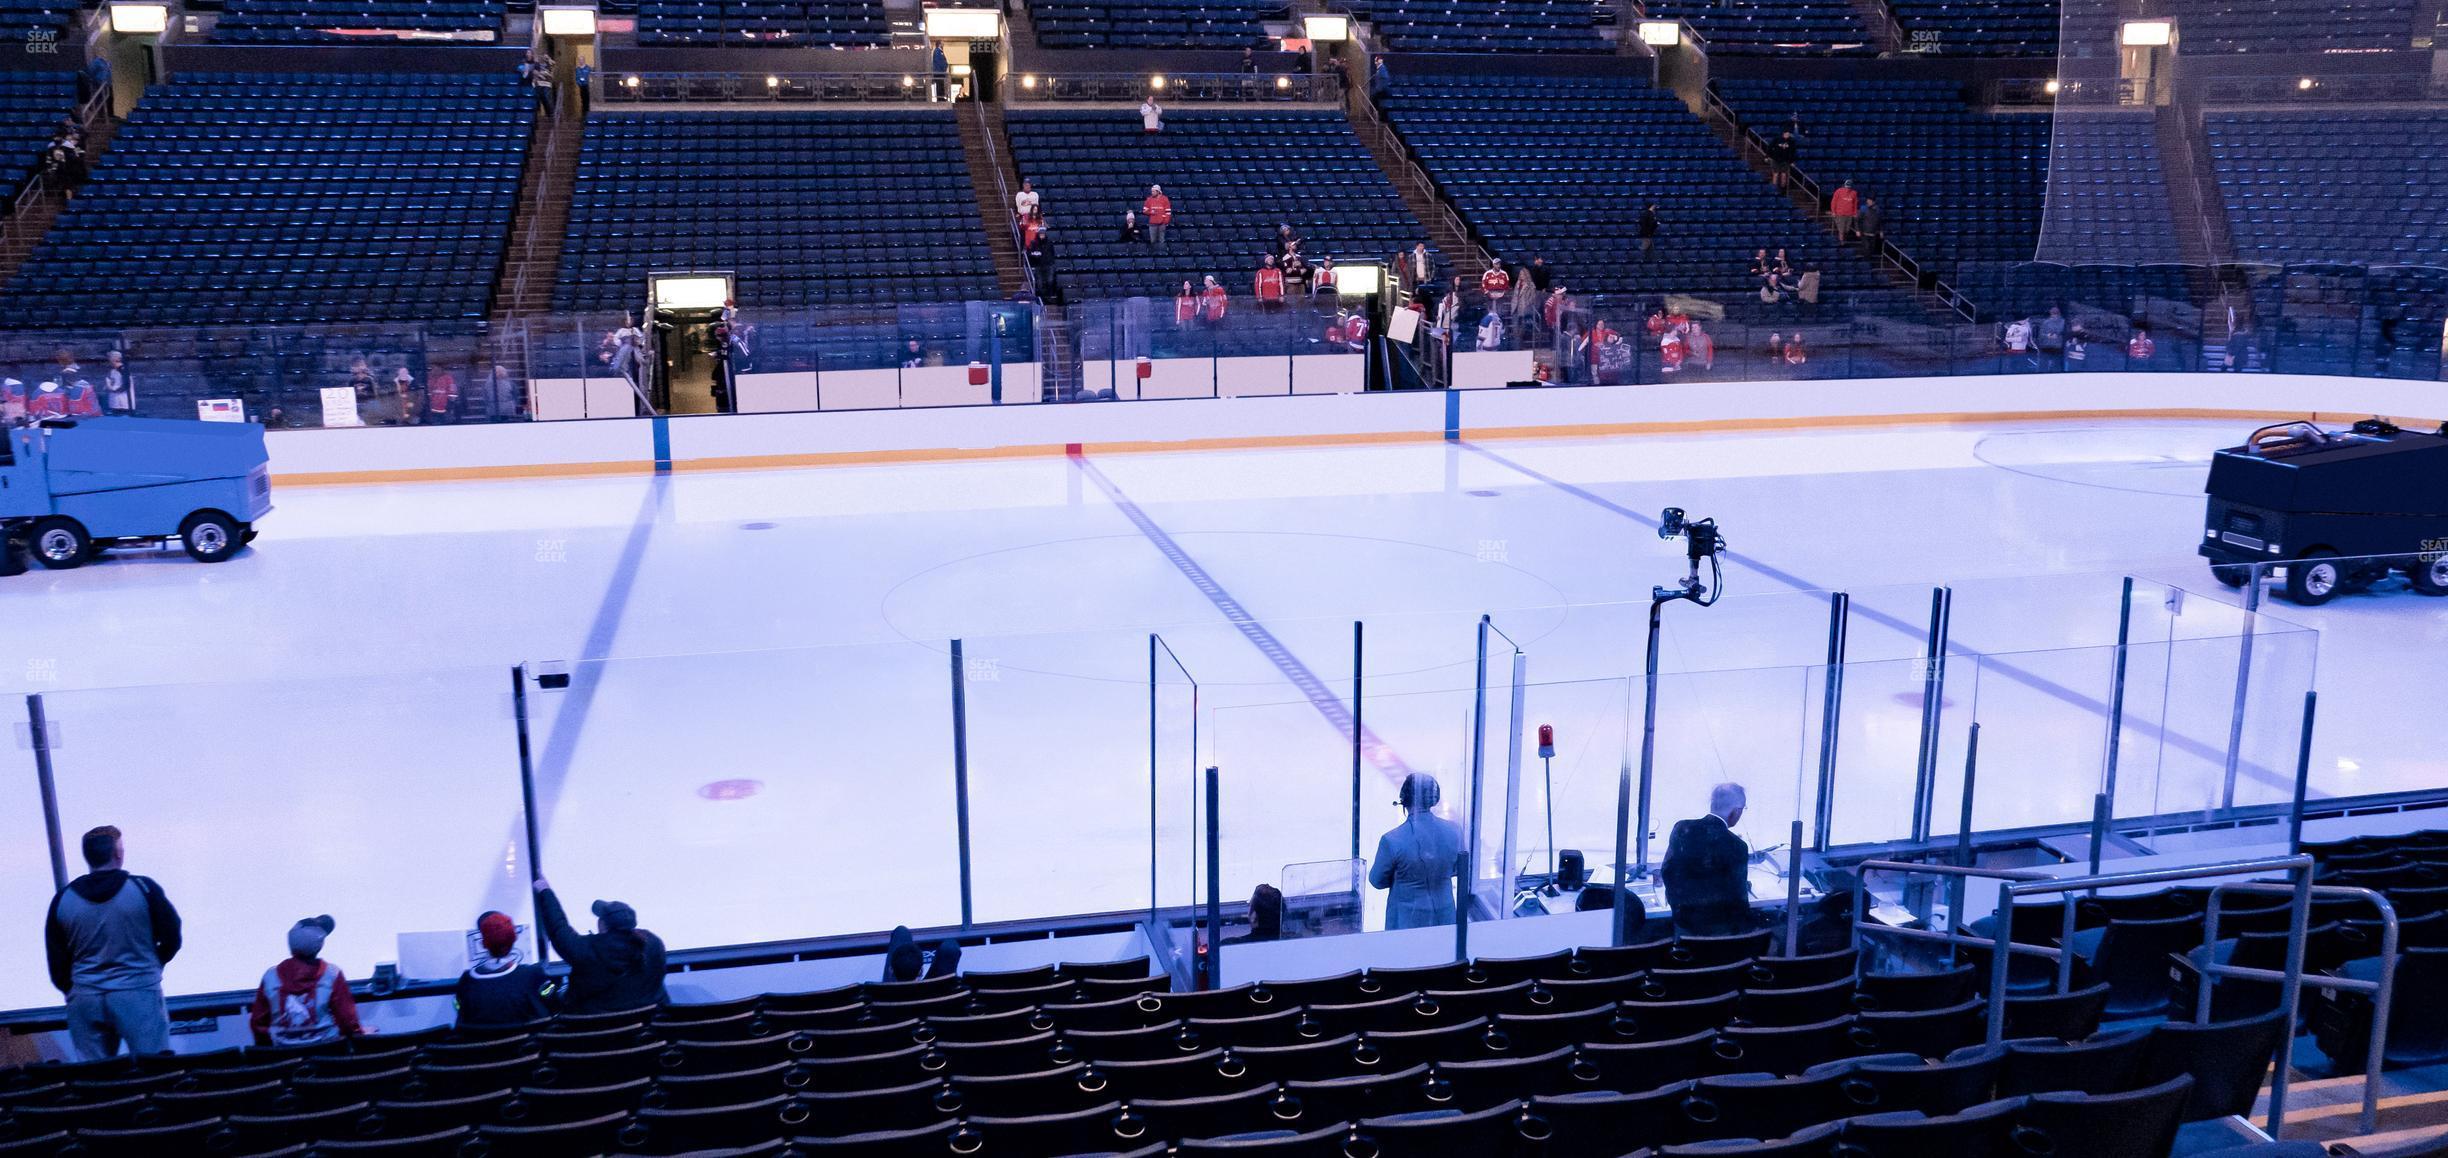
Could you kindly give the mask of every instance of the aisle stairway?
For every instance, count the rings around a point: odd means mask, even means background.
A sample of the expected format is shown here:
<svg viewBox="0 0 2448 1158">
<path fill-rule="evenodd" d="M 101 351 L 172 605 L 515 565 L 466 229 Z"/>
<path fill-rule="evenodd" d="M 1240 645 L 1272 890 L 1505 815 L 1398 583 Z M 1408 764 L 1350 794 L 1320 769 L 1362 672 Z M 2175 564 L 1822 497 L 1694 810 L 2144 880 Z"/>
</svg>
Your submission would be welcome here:
<svg viewBox="0 0 2448 1158">
<path fill-rule="evenodd" d="M 1000 103 L 969 101 L 958 106 L 956 118 L 973 189 L 989 249 L 992 253 L 999 292 L 1007 298 L 1028 287 L 1028 276 L 1013 232 L 1011 195 L 1017 192 L 1021 181 L 1013 164 Z"/>
<path fill-rule="evenodd" d="M 537 118 L 521 179 L 510 240 L 492 298 L 491 318 L 497 324 L 512 317 L 545 313 L 551 310 L 554 284 L 567 229 L 570 202 L 586 122 L 573 90 L 562 93 L 558 116 Z"/>
<path fill-rule="evenodd" d="M 17 215 L 7 220 L 5 232 L 0 234 L 0 285 L 11 280 L 57 218 L 67 207 L 70 200 L 55 189 L 45 189 L 25 202 Z M 85 141 L 88 171 L 99 164 L 121 122 L 104 114 L 87 129 Z"/>
</svg>

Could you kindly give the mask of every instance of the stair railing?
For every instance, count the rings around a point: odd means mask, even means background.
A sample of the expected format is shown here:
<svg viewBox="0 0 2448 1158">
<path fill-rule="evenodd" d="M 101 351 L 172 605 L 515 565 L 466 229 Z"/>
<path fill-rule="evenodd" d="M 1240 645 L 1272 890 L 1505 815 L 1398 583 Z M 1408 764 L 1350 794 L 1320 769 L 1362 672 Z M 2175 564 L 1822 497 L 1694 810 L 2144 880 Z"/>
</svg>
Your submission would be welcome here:
<svg viewBox="0 0 2448 1158">
<path fill-rule="evenodd" d="M 1005 166 L 996 143 L 996 135 L 987 119 L 985 102 L 971 99 L 974 120 L 986 149 L 989 166 L 995 179 L 997 212 L 1004 216 L 1007 230 L 1019 259 L 1024 284 L 1031 299 L 1043 303 L 1033 266 L 1029 262 L 1020 222 L 1014 210 L 1016 205 L 1004 174 Z"/>
</svg>

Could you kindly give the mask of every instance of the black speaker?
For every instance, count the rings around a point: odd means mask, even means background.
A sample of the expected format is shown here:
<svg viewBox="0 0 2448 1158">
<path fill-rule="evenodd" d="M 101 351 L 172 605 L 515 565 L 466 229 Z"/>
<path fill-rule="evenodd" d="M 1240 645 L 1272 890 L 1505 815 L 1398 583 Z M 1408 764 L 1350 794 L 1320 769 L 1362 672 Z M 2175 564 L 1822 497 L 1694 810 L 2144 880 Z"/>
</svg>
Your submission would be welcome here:
<svg viewBox="0 0 2448 1158">
<path fill-rule="evenodd" d="M 1581 888 L 1587 880 L 1586 866 L 1582 850 L 1564 849 L 1559 851 L 1555 884 L 1558 889 L 1567 890 Z"/>
</svg>

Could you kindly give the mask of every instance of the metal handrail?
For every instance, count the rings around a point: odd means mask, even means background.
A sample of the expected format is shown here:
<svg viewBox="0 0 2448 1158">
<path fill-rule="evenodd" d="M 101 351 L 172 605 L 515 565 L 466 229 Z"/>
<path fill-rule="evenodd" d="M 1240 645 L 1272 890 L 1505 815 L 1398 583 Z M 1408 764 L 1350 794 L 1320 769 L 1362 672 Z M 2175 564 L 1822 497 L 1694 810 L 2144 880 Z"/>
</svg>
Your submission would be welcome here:
<svg viewBox="0 0 2448 1158">
<path fill-rule="evenodd" d="M 928 104 L 928 81 L 937 77 L 927 72 L 717 72 L 622 71 L 615 75 L 596 75 L 596 98 L 606 103 L 702 103 L 706 104 L 844 102 Z"/>
<path fill-rule="evenodd" d="M 512 303 L 523 299 L 527 279 L 533 272 L 538 232 L 533 225 L 545 202 L 545 185 L 557 156 L 557 126 L 559 122 L 559 102 L 556 98 L 553 113 L 536 121 L 536 129 L 544 134 L 545 142 L 541 172 L 537 173 L 529 201 L 521 210 L 528 225 L 518 262 L 519 268 L 512 285 Z M 575 194 L 573 189 L 564 195 Z"/>
<path fill-rule="evenodd" d="M 1764 161 L 1768 156 L 1767 139 L 1747 125 L 1713 88 L 1701 89 L 1703 110 L 1720 115 L 1737 135 L 1737 154 L 1745 159 L 1755 154 Z M 1908 276 L 1918 289 L 1924 275 L 1922 264 L 1882 232 L 1874 251 L 1875 258 L 1886 261 Z M 1968 300 L 1942 279 L 1932 276 L 1930 292 L 1964 322 L 1977 321 L 1977 314 Z M 1809 196 L 1815 208 L 1828 203 L 1822 184 L 1797 165 L 1789 169 L 1790 181 Z"/>
<path fill-rule="evenodd" d="M 1003 175 L 1003 166 L 992 129 L 986 120 L 985 102 L 972 100 L 974 119 L 987 149 L 989 165 L 995 179 L 998 209 L 1006 218 L 1006 228 L 1012 239 L 1015 252 L 1019 257 L 1025 285 L 1032 300 L 1043 302 L 1033 266 L 1029 261 L 1022 233 L 1023 224 L 1017 217 L 1013 195 Z"/>
<path fill-rule="evenodd" d="M 2286 967 L 2279 979 L 2285 987 L 2283 1025 L 2293 1026 L 2298 1010 L 2314 863 L 2311 856 L 2302 854 L 2170 868 L 2099 874 L 2060 879 L 2006 881 L 2000 887 L 1994 921 L 1994 953 L 1991 964 L 1987 1042 L 2002 1042 L 2007 980 L 2006 959 L 2012 947 L 2011 911 L 2016 897 L 2055 894 L 2063 896 L 2068 930 L 2074 921 L 2074 892 L 2116 886 L 2165 883 L 2283 871 L 2293 877 Z M 2266 1131 L 2274 1138 L 2281 1135 L 2293 1048 L 2293 1032 L 2282 1032 L 2273 1063 Z M 2061 975 L 2070 970 L 2071 952 L 2060 959 Z"/>
<path fill-rule="evenodd" d="M 1364 121 L 1381 141 L 1389 145 L 1400 166 L 1400 175 L 1411 179 L 1426 193 L 1442 225 L 1479 252 L 1449 255 L 1450 264 L 1458 271 L 1462 269 L 1462 260 L 1466 257 L 1485 265 L 1486 245 L 1472 231 L 1443 196 L 1441 188 L 1420 163 L 1416 153 L 1376 107 L 1374 96 L 1362 90 L 1356 92 L 1350 103 L 1353 111 L 1366 115 L 1355 118 L 1356 122 Z"/>
<path fill-rule="evenodd" d="M 1150 94 L 1162 100 L 1198 103 L 1254 103 L 1341 102 L 1346 87 L 1341 72 L 1330 70 L 1312 73 L 1209 73 L 1075 72 L 1039 74 L 1024 73 L 1017 85 L 1004 85 L 1006 100 L 1033 103 L 1069 100 L 1086 101 L 1133 101 Z"/>
<path fill-rule="evenodd" d="M 2366 1050 L 2360 1132 L 2367 1135 L 2377 1131 L 2380 1074 L 2383 1066 L 2400 942 L 2400 924 L 2392 903 L 2380 892 L 2360 886 L 2312 885 L 2312 895 L 2368 899 L 2381 916 L 2380 977 L 2375 981 L 2325 976 L 2315 988 L 2372 993 L 2371 1029 Z M 2199 966 L 2204 978 L 2197 995 L 2195 1021 L 2207 1024 L 2212 1007 L 2213 987 L 2218 977 L 2226 976 L 2265 981 L 2285 981 L 2285 974 L 2275 970 L 2220 964 L 2206 956 Z M 2292 887 L 2258 882 L 2224 882 L 2213 887 L 2206 910 L 2204 944 L 2215 953 L 2221 898 L 2228 891 L 2268 895 L 2293 894 Z"/>
</svg>

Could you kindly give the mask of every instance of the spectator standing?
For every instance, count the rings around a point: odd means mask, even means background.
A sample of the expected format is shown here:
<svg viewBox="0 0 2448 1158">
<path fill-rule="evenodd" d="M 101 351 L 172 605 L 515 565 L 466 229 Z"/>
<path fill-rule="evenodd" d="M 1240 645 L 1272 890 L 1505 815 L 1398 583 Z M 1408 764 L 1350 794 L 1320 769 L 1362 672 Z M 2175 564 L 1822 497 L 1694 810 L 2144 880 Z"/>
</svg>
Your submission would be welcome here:
<svg viewBox="0 0 2448 1158">
<path fill-rule="evenodd" d="M 664 985 L 665 953 L 661 940 L 650 932 L 639 929 L 636 911 L 624 902 L 597 900 L 590 907 L 597 920 L 597 932 L 581 936 L 571 925 L 548 881 L 540 876 L 534 882 L 538 912 L 551 944 L 570 966 L 563 1011 L 571 1013 L 597 1013 L 623 1011 L 663 1005 L 668 1000 Z"/>
<path fill-rule="evenodd" d="M 1468 848 L 1457 825 L 1432 813 L 1441 799 L 1441 789 L 1436 780 L 1424 772 L 1407 774 L 1399 789 L 1398 805 L 1405 811 L 1404 822 L 1382 835 L 1369 875 L 1371 886 L 1388 891 L 1386 929 L 1399 929 L 1453 924 L 1455 917 L 1455 875 Z"/>
<path fill-rule="evenodd" d="M 1387 95 L 1391 85 L 1390 71 L 1383 56 L 1377 56 L 1373 62 L 1370 77 L 1370 91 L 1372 100 L 1380 101 Z"/>
<path fill-rule="evenodd" d="M 426 402 L 423 421 L 429 424 L 448 424 L 455 421 L 459 392 L 455 374 L 446 369 L 434 373 L 425 392 Z"/>
<path fill-rule="evenodd" d="M 2133 331 L 2127 344 L 2127 357 L 2129 366 L 2141 366 L 2150 362 L 2155 354 L 2155 343 L 2147 327 L 2137 326 Z"/>
<path fill-rule="evenodd" d="M 1280 261 L 1295 252 L 1299 244 L 1299 239 L 1290 224 L 1281 222 L 1277 233 L 1270 242 L 1270 254 Z"/>
<path fill-rule="evenodd" d="M 539 106 L 547 117 L 557 114 L 555 80 L 551 58 L 538 52 L 533 57 L 533 66 L 529 74 L 529 80 L 536 93 Z"/>
<path fill-rule="evenodd" d="M 1150 190 L 1141 207 L 1146 219 L 1152 246 L 1158 252 L 1166 251 L 1166 231 L 1173 220 L 1173 207 L 1169 197 L 1165 195 L 1160 185 L 1151 185 Z"/>
<path fill-rule="evenodd" d="M 1213 275 L 1206 275 L 1201 293 L 1200 315 L 1208 325 L 1221 325 L 1225 318 L 1228 302 L 1228 292 Z"/>
<path fill-rule="evenodd" d="M 126 369 L 122 351 L 115 349 L 106 352 L 106 368 L 102 389 L 106 408 L 113 414 L 133 414 L 136 407 L 134 389 Z"/>
<path fill-rule="evenodd" d="M 2032 366 L 2031 352 L 2033 333 L 2033 322 L 2027 318 L 2016 318 L 2006 323 L 2001 334 L 2001 343 L 2008 357 L 2009 365 L 2020 364 L 2026 368 Z"/>
<path fill-rule="evenodd" d="M 1254 295 L 1262 309 L 1271 310 L 1280 308 L 1283 302 L 1284 282 L 1282 271 L 1278 268 L 1274 257 L 1270 255 L 1263 258 L 1254 278 Z"/>
<path fill-rule="evenodd" d="M 1254 75 L 1259 71 L 1254 57 L 1254 50 L 1246 46 L 1242 53 L 1239 70 L 1244 75 Z"/>
<path fill-rule="evenodd" d="M 1849 178 L 1830 196 L 1830 215 L 1835 234 L 1839 241 L 1849 241 L 1859 235 L 1860 195 Z"/>
<path fill-rule="evenodd" d="M 1875 247 L 1880 243 L 1884 232 L 1884 207 L 1876 197 L 1866 195 L 1861 199 L 1858 225 L 1861 236 L 1868 245 Z"/>
<path fill-rule="evenodd" d="M 506 1028 L 524 1026 L 550 1015 L 541 993 L 546 978 L 540 966 L 525 962 L 517 941 L 517 925 L 507 914 L 492 910 L 479 917 L 476 927 L 480 953 L 460 977 L 454 992 L 458 1028 Z"/>
<path fill-rule="evenodd" d="M 1462 279 L 1457 275 L 1437 302 L 1435 314 L 1435 327 L 1450 340 L 1458 323 L 1463 287 Z"/>
<path fill-rule="evenodd" d="M 254 996 L 250 1011 L 250 1025 L 256 1046 L 307 1046 L 361 1036 L 369 1032 L 359 1021 L 354 998 L 339 967 L 320 959 L 320 952 L 337 923 L 330 915 L 300 919 L 287 933 L 289 957 L 266 972 Z"/>
<path fill-rule="evenodd" d="M 940 102 L 945 99 L 950 73 L 949 60 L 939 40 L 932 47 L 929 59 L 929 97 L 931 102 Z"/>
<path fill-rule="evenodd" d="M 1526 341 L 1534 330 L 1540 304 L 1537 290 L 1533 282 L 1532 266 L 1525 262 L 1518 270 L 1512 280 L 1509 305 L 1511 327 Z"/>
<path fill-rule="evenodd" d="M 1015 213 L 1017 217 L 1025 220 L 1036 214 L 1039 210 L 1042 196 L 1034 189 L 1032 180 L 1024 179 L 1020 190 L 1014 195 Z"/>
<path fill-rule="evenodd" d="M 158 883 L 126 872 L 123 836 L 115 826 L 100 826 L 83 834 L 81 851 L 89 870 L 56 895 L 45 918 L 46 955 L 51 982 L 65 996 L 65 1014 L 72 1050 L 80 1061 L 99 1061 L 116 1055 L 123 1042 L 133 1056 L 168 1053 L 169 1024 L 162 991 L 162 970 L 182 948 L 181 918 Z"/>
<path fill-rule="evenodd" d="M 386 401 L 387 421 L 392 424 L 405 425 L 415 422 L 418 416 L 417 395 L 411 370 L 405 364 L 395 370 L 389 396 Z"/>
<path fill-rule="evenodd" d="M 1425 242 L 1419 242 L 1413 247 L 1409 260 L 1414 287 L 1427 286 L 1433 275 L 1431 256 Z"/>
<path fill-rule="evenodd" d="M 1634 347 L 1623 340 L 1621 333 L 1608 328 L 1605 332 L 1603 345 L 1593 341 L 1592 351 L 1596 383 L 1603 385 L 1630 384 L 1633 375 Z"/>
<path fill-rule="evenodd" d="M 1767 154 L 1772 167 L 1771 180 L 1775 187 L 1781 191 L 1789 187 L 1794 167 L 1798 160 L 1798 141 L 1790 127 L 1767 145 Z"/>
<path fill-rule="evenodd" d="M 1161 133 L 1163 126 L 1162 120 L 1163 110 L 1151 94 L 1143 99 L 1139 111 L 1144 134 Z"/>
<path fill-rule="evenodd" d="M 1543 295 L 1549 292 L 1553 286 L 1553 268 L 1545 262 L 1543 255 L 1534 256 L 1529 266 L 1530 279 L 1537 291 Z"/>
<path fill-rule="evenodd" d="M 1334 295 L 1337 289 L 1337 276 L 1333 259 L 1330 255 L 1321 258 L 1311 277 L 1310 293 L 1313 297 L 1319 294 Z"/>
<path fill-rule="evenodd" d="M 100 417 L 104 412 L 100 395 L 91 382 L 79 377 L 64 385 L 64 405 L 66 417 L 83 418 Z"/>
<path fill-rule="evenodd" d="M 593 73 L 592 66 L 587 64 L 579 64 L 573 74 L 574 84 L 581 104 L 582 116 L 591 112 L 591 104 Z"/>
<path fill-rule="evenodd" d="M 1714 349 L 1713 337 L 1707 333 L 1699 321 L 1695 320 L 1689 324 L 1687 338 L 1690 359 L 1702 371 L 1713 369 Z"/>
<path fill-rule="evenodd" d="M 1644 208 L 1638 222 L 1637 231 L 1641 253 L 1646 255 L 1652 251 L 1659 233 L 1661 224 L 1657 206 L 1653 201 Z"/>
<path fill-rule="evenodd" d="M 1175 298 L 1175 320 L 1178 327 L 1187 327 L 1197 318 L 1200 308 L 1200 299 L 1192 282 L 1184 280 Z"/>
<path fill-rule="evenodd" d="M 1505 324 L 1500 310 L 1491 305 L 1483 316 L 1476 333 L 1476 349 L 1482 351 L 1496 351 L 1504 348 Z"/>
<path fill-rule="evenodd" d="M 1480 291 L 1490 299 L 1491 308 L 1501 308 L 1501 302 L 1510 291 L 1512 279 L 1500 260 L 1491 254 L 1489 265 L 1480 277 Z"/>
</svg>

